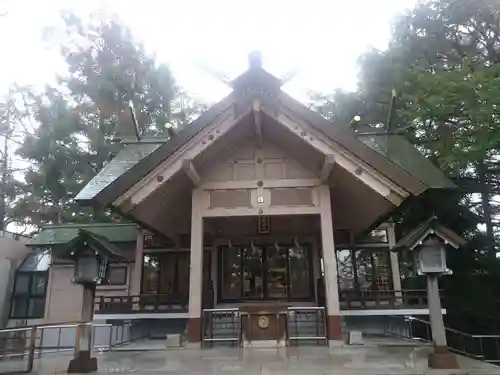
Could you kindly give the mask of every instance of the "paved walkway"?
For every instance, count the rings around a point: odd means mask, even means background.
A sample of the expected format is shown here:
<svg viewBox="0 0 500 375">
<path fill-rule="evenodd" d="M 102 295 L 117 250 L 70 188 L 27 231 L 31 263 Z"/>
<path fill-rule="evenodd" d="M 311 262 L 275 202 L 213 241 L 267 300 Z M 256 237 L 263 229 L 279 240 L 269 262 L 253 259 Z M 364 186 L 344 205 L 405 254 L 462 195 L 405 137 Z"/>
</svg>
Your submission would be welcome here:
<svg viewBox="0 0 500 375">
<path fill-rule="evenodd" d="M 401 347 L 368 345 L 361 347 L 345 347 L 330 350 L 324 347 L 308 347 L 281 349 L 246 349 L 236 348 L 195 350 L 190 349 L 138 352 L 114 352 L 98 354 L 99 374 L 114 373 L 118 374 L 135 373 L 139 374 L 196 375 L 306 375 L 320 374 L 325 375 L 420 374 L 475 374 L 479 375 L 500 374 L 500 367 L 486 364 L 461 357 L 459 359 L 462 370 L 456 371 L 440 371 L 427 369 L 427 359 L 428 347 Z M 60 355 L 35 361 L 34 374 L 64 374 L 71 355 Z"/>
<path fill-rule="evenodd" d="M 365 346 L 330 349 L 323 347 L 310 347 L 279 349 L 243 349 L 239 348 L 190 350 L 186 349 L 140 352 L 115 352 L 99 354 L 99 374 L 115 373 L 120 374 L 130 373 L 145 374 L 190 375 L 286 375 L 318 374 L 327 375 L 411 374 L 500 374 L 500 367 L 487 364 L 462 357 L 458 357 L 462 370 L 457 371 L 429 370 L 427 366 L 427 354 L 431 348 L 422 347 Z M 35 374 L 60 374 L 65 373 L 70 356 L 66 355 L 35 362 Z"/>
</svg>

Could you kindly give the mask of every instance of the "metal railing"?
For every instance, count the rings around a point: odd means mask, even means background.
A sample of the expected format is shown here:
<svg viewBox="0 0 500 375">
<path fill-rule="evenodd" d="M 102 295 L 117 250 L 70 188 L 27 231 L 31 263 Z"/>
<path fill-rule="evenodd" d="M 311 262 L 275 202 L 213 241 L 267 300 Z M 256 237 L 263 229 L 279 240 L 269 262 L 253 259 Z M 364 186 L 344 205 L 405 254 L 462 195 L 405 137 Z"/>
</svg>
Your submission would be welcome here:
<svg viewBox="0 0 500 375">
<path fill-rule="evenodd" d="M 326 313 L 324 307 L 289 307 L 287 311 L 287 336 L 288 346 L 298 345 L 302 342 L 308 343 L 315 342 L 318 344 L 328 344 L 326 326 Z"/>
<path fill-rule="evenodd" d="M 242 337 L 241 314 L 240 310 L 237 308 L 228 308 L 226 309 L 204 309 L 202 319 L 202 344 L 204 345 L 208 344 L 212 346 L 215 343 L 225 344 L 233 346 L 240 346 Z"/>
<path fill-rule="evenodd" d="M 176 294 L 168 293 L 170 294 L 149 294 L 118 296 L 96 296 L 95 301 L 95 313 L 100 314 L 112 314 L 135 313 L 152 313 L 187 312 L 188 310 L 187 306 L 188 302 L 187 298 L 185 298 Z"/>
<path fill-rule="evenodd" d="M 427 291 L 424 289 L 408 289 L 404 290 L 348 290 L 340 291 L 340 308 L 346 310 L 369 309 L 396 309 L 412 307 L 412 308 L 427 307 Z"/>
<path fill-rule="evenodd" d="M 80 327 L 87 325 L 92 325 L 92 349 L 103 351 L 110 351 L 119 346 L 131 341 L 131 327 L 129 323 L 121 325 L 83 323 L 71 323 L 69 324 L 30 326 L 0 330 L 0 374 L 15 373 L 24 373 L 32 371 L 35 360 L 52 354 L 61 352 L 72 353 L 75 349 L 79 340 Z"/>
<path fill-rule="evenodd" d="M 451 351 L 471 358 L 494 364 L 500 364 L 500 335 L 476 335 L 470 334 L 450 328 L 445 328 L 446 337 L 448 346 Z M 397 316 L 389 316 L 384 327 L 385 334 L 423 342 L 432 343 L 432 332 L 430 322 L 425 320 L 413 317 Z"/>
</svg>

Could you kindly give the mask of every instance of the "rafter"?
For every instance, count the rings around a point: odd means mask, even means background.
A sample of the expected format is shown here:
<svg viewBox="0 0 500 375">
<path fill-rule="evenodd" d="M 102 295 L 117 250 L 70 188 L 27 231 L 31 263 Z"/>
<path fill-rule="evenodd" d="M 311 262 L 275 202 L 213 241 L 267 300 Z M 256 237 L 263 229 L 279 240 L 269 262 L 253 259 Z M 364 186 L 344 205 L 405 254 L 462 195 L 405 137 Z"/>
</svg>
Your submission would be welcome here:
<svg viewBox="0 0 500 375">
<path fill-rule="evenodd" d="M 326 156 L 325 154 L 324 162 L 320 173 L 320 177 L 321 181 L 325 182 L 329 177 L 331 173 L 333 167 L 335 163 L 335 156 L 331 154 L 327 154 Z"/>
<path fill-rule="evenodd" d="M 188 176 L 195 186 L 197 186 L 201 183 L 201 179 L 199 174 L 195 167 L 194 166 L 191 159 L 183 159 L 182 164 L 182 168 L 185 174 Z"/>
</svg>

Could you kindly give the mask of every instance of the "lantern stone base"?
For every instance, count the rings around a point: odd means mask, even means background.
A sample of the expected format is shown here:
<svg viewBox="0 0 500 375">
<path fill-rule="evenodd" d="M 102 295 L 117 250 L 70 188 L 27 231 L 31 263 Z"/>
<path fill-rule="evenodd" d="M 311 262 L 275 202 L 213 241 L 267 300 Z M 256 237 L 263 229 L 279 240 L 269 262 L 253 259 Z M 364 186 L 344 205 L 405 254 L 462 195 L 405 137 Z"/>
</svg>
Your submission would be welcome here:
<svg viewBox="0 0 500 375">
<path fill-rule="evenodd" d="M 435 347 L 433 352 L 429 354 L 428 359 L 428 367 L 436 369 L 457 369 L 459 368 L 457 360 L 454 354 L 450 352 L 446 346 L 444 347 Z"/>
<path fill-rule="evenodd" d="M 67 373 L 87 373 L 96 372 L 98 368 L 97 363 L 97 358 L 91 357 L 91 353 L 88 351 L 80 351 L 76 357 L 70 361 L 67 371 Z"/>
</svg>

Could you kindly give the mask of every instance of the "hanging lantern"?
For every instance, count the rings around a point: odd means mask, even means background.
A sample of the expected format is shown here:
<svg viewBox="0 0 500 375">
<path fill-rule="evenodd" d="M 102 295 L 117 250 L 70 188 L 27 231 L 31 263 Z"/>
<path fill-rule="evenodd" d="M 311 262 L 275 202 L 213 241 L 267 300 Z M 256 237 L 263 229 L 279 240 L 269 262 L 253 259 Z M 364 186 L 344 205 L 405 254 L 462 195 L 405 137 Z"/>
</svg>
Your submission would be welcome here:
<svg viewBox="0 0 500 375">
<path fill-rule="evenodd" d="M 106 277 L 108 269 L 108 258 L 95 253 L 93 256 L 91 254 L 87 254 L 75 257 L 74 279 L 72 280 L 76 283 L 84 285 L 93 284 L 101 284 Z"/>
<path fill-rule="evenodd" d="M 418 274 L 447 273 L 446 258 L 445 248 L 440 240 L 436 237 L 430 237 L 420 246 L 419 251 L 419 263 Z"/>
</svg>

